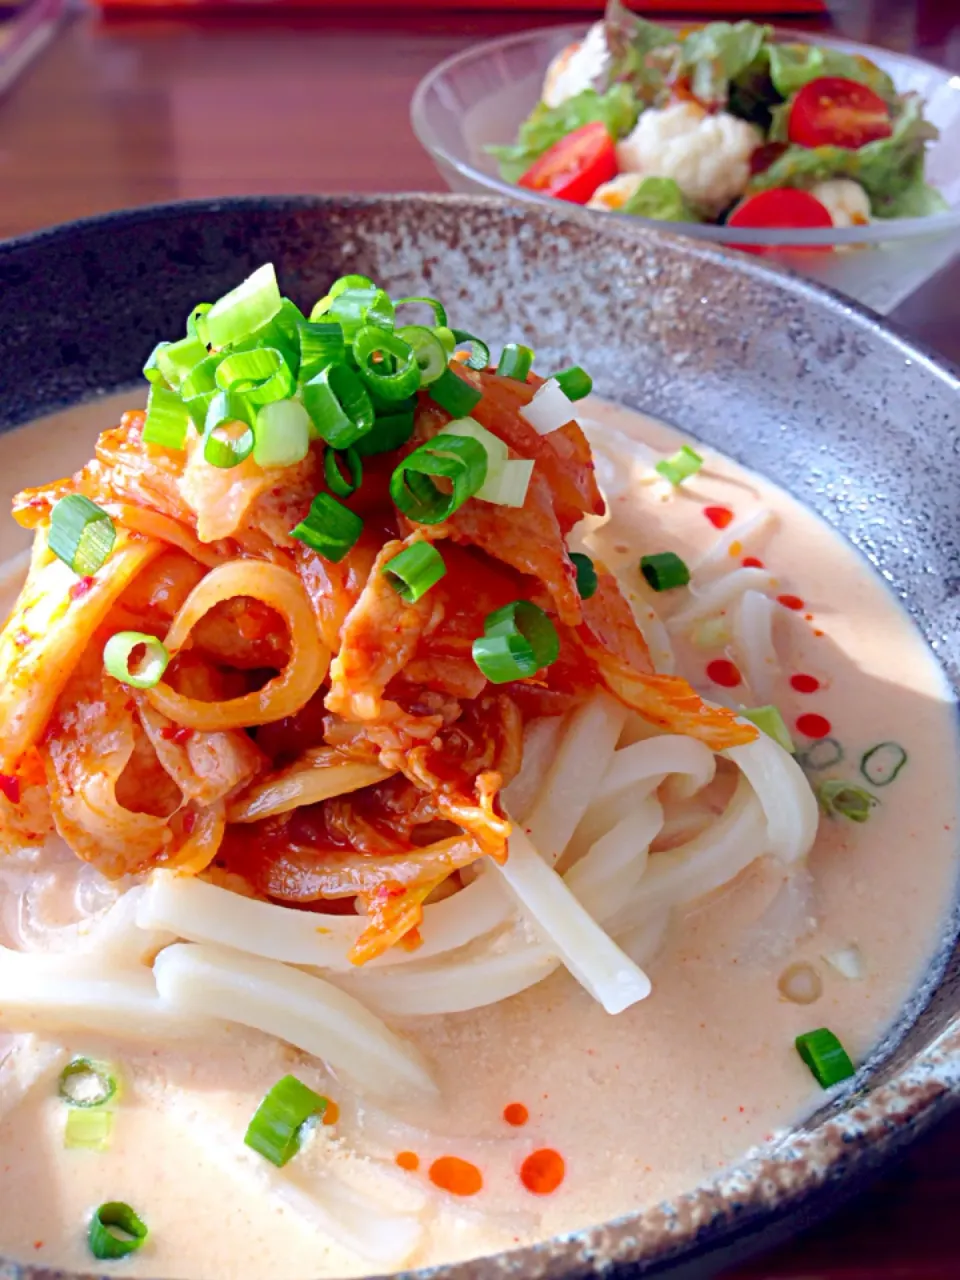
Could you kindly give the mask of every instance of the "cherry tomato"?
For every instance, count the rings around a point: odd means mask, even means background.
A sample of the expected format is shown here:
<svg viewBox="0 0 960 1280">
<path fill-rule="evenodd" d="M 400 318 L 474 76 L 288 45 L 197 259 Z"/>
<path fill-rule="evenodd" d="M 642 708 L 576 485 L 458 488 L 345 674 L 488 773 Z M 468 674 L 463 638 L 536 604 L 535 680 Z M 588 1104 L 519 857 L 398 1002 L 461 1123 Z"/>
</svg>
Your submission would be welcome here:
<svg viewBox="0 0 960 1280">
<path fill-rule="evenodd" d="M 581 127 L 558 141 L 541 156 L 534 163 L 519 180 L 519 185 L 528 189 L 545 193 L 573 203 L 585 204 L 601 184 L 610 181 L 618 172 L 614 143 L 602 122 L 596 121 Z"/>
<path fill-rule="evenodd" d="M 870 142 L 889 137 L 892 133 L 892 123 L 888 106 L 878 94 L 863 84 L 841 77 L 822 77 L 809 82 L 797 93 L 790 110 L 787 133 L 791 142 L 808 147 L 828 145 L 854 150 Z"/>
<path fill-rule="evenodd" d="M 727 219 L 727 226 L 744 228 L 829 228 L 833 226 L 831 214 L 824 204 L 808 192 L 793 188 L 773 188 L 748 197 L 736 207 Z M 765 246 L 736 245 L 740 250 L 757 253 L 772 252 L 772 248 Z M 811 250 L 829 250 L 829 246 L 809 246 Z"/>
</svg>

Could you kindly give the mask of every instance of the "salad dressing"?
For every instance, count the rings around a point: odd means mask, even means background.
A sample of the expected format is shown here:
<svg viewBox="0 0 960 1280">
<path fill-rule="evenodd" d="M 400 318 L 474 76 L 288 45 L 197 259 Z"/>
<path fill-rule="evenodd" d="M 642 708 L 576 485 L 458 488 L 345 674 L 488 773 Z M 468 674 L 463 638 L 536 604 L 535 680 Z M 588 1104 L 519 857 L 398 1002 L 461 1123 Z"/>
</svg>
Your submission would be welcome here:
<svg viewBox="0 0 960 1280">
<path fill-rule="evenodd" d="M 334 1243 L 315 1223 L 273 1193 L 241 1137 L 264 1093 L 289 1071 L 337 1101 L 300 1155 L 302 1179 L 332 1175 L 389 1209 L 407 1206 L 431 1224 L 412 1266 L 448 1262 L 536 1241 L 676 1196 L 782 1134 L 824 1097 L 794 1049 L 794 1037 L 820 1026 L 832 1028 L 857 1063 L 867 1057 L 915 989 L 942 935 L 957 882 L 958 752 L 955 703 L 923 639 L 863 559 L 787 494 L 707 449 L 704 469 L 676 493 L 629 482 L 630 446 L 609 436 L 597 462 L 609 488 L 611 519 L 595 536 L 634 597 L 644 590 L 635 564 L 643 551 L 673 549 L 691 565 L 716 542 L 720 525 L 705 511 L 731 511 L 741 520 L 765 505 L 777 519 L 759 557 L 786 592 L 800 592 L 806 612 L 778 611 L 777 643 L 783 664 L 774 695 L 813 783 L 826 774 L 867 785 L 860 768 L 871 768 L 878 800 L 865 823 L 825 817 L 809 861 L 810 875 L 785 889 L 782 870 L 765 860 L 673 921 L 649 968 L 654 994 L 617 1017 L 610 1017 L 563 971 L 504 1003 L 442 1018 L 406 1019 L 399 1027 L 427 1055 L 440 1087 L 438 1101 L 423 1103 L 402 1095 L 386 1108 L 370 1104 L 308 1057 L 254 1032 L 233 1029 L 220 1041 L 147 1044 L 79 1033 L 64 1038 L 65 1051 L 112 1063 L 120 1079 L 109 1146 L 102 1151 L 64 1149 L 64 1107 L 49 1076 L 7 1113 L 0 1097 L 0 1256 L 89 1273 L 85 1228 L 95 1205 L 122 1198 L 151 1228 L 146 1246 L 121 1264 L 123 1275 L 205 1280 L 241 1274 L 248 1280 L 359 1275 L 383 1269 Z M 13 432 L 4 442 L 3 502 L 16 490 L 89 458 L 95 433 L 132 402 L 124 395 Z M 658 451 L 677 449 L 677 433 L 636 413 L 591 403 L 593 417 Z M 718 701 L 739 691 L 712 680 L 710 665 L 725 655 L 691 646 L 678 656 L 699 692 Z M 812 1004 L 785 998 L 777 980 L 793 964 L 815 971 Z M 10 558 L 26 548 L 26 534 L 7 520 L 0 531 L 0 554 Z M 835 965 L 853 953 L 863 960 L 846 978 Z M 15 875 L 0 862 L 0 900 Z"/>
</svg>

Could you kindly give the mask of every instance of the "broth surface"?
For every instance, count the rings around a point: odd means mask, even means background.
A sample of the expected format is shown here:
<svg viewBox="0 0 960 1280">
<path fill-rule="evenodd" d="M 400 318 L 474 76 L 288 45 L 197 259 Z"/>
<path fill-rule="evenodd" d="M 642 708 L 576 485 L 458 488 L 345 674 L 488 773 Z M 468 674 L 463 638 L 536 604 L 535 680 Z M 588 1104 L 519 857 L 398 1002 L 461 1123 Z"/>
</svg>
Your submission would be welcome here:
<svg viewBox="0 0 960 1280">
<path fill-rule="evenodd" d="M 276 1079 L 290 1070 L 337 1101 L 340 1120 L 320 1129 L 304 1153 L 304 1179 L 330 1169 L 386 1206 L 423 1205 L 430 1229 L 415 1266 L 500 1250 L 603 1220 L 680 1193 L 787 1129 L 824 1096 L 793 1048 L 797 1034 L 824 1025 L 835 1031 L 856 1061 L 869 1053 L 915 988 L 942 935 L 957 881 L 958 750 L 955 703 L 921 635 L 865 562 L 813 515 L 771 484 L 706 449 L 705 469 L 668 499 L 661 485 L 625 485 L 626 457 L 609 443 L 598 465 L 613 493 L 611 522 L 597 535 L 628 592 L 639 597 L 638 556 L 672 549 L 691 564 L 720 537 L 704 506 L 746 517 L 763 505 L 776 511 L 777 525 L 757 551 L 786 600 L 775 632 L 783 665 L 774 698 L 800 745 L 810 745 L 796 725 L 802 715 L 822 715 L 845 752 L 845 776 L 858 777 L 857 762 L 876 743 L 895 740 L 909 759 L 865 824 L 823 819 L 809 864 L 813 885 L 797 902 L 782 894 L 783 870 L 765 860 L 673 922 L 650 969 L 653 995 L 612 1019 L 563 971 L 505 1003 L 468 1013 L 401 1023 L 431 1061 L 442 1090 L 437 1104 L 369 1106 L 293 1049 L 240 1029 L 213 1043 L 144 1046 L 76 1035 L 63 1042 L 69 1050 L 119 1064 L 124 1085 L 108 1151 L 63 1150 L 64 1107 L 47 1089 L 37 1089 L 0 1122 L 0 1256 L 89 1271 L 84 1229 L 93 1206 L 117 1198 L 131 1203 L 151 1226 L 148 1246 L 119 1265 L 126 1275 L 208 1278 L 242 1274 L 250 1280 L 363 1274 L 378 1269 L 329 1241 L 322 1229 L 275 1195 L 267 1174 L 241 1145 L 250 1114 Z M 143 397 L 129 394 L 75 409 L 4 438 L 0 507 L 20 488 L 74 470 L 91 456 L 95 435 Z M 683 436 L 638 414 L 591 402 L 592 417 L 663 452 L 678 448 Z M 457 1156 L 480 1169 L 484 1187 L 468 1199 L 436 1190 L 426 1172 L 442 1156 Z M 520 1180 L 524 1160 L 542 1147 L 561 1154 L 566 1176 L 551 1194 L 535 1195 Z M 817 1002 L 802 1007 L 781 997 L 777 977 L 796 960 L 814 965 L 824 988 Z M 725 693 L 706 673 L 710 655 L 691 646 L 679 653 L 681 670 L 706 697 Z M 866 969 L 861 980 L 845 979 L 822 958 L 857 945 Z M 0 525 L 0 557 L 7 560 L 28 548 L 29 536 L 5 517 Z M 400 1153 L 418 1157 L 415 1171 L 399 1166 Z"/>
</svg>

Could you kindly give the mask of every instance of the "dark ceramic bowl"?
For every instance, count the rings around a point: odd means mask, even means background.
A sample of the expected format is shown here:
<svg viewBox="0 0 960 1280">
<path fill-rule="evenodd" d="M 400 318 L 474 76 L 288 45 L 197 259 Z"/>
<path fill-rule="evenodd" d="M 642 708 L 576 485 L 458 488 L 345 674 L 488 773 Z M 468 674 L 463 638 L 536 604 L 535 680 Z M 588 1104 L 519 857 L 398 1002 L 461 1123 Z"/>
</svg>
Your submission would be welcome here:
<svg viewBox="0 0 960 1280">
<path fill-rule="evenodd" d="M 304 303 L 343 271 L 368 272 L 395 294 L 437 293 L 454 305 L 460 323 L 496 343 L 524 336 L 547 368 L 577 360 L 591 369 L 599 392 L 675 423 L 786 487 L 857 546 L 902 598 L 945 667 L 954 689 L 960 688 L 960 385 L 955 375 L 861 310 L 810 285 L 686 240 L 610 221 L 567 221 L 562 211 L 516 206 L 489 198 L 399 196 L 375 198 L 255 199 L 149 209 L 78 223 L 0 246 L 0 430 L 132 382 L 157 338 L 178 330 L 196 298 L 217 296 L 262 262 L 273 259 L 286 292 Z M 847 1090 L 776 1146 L 667 1204 L 531 1248 L 431 1272 L 432 1280 L 506 1280 L 507 1276 L 575 1278 L 614 1270 L 699 1277 L 785 1235 L 834 1207 L 938 1119 L 960 1093 L 960 961 L 956 912 L 921 989 Z M 0 1280 L 49 1280 L 51 1272 L 0 1262 Z"/>
</svg>

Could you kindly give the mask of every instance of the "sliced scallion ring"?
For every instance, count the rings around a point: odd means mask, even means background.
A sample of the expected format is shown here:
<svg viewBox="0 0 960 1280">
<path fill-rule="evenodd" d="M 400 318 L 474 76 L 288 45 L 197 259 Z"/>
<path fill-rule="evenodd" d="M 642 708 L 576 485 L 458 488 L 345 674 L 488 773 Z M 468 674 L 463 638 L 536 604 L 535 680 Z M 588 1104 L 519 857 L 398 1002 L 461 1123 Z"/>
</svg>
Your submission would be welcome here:
<svg viewBox="0 0 960 1280">
<path fill-rule="evenodd" d="M 355 544 L 363 532 L 363 519 L 323 491 L 313 499 L 308 515 L 290 532 L 292 536 L 332 562 L 340 562 Z"/>
<path fill-rule="evenodd" d="M 338 293 L 334 292 L 338 285 L 333 285 L 326 310 L 318 315 L 315 310 L 310 317 L 311 321 L 319 319 L 335 320 L 341 325 L 346 341 L 350 344 L 365 325 L 391 332 L 394 324 L 395 313 L 393 304 L 386 293 L 372 284 L 346 287 Z"/>
<path fill-rule="evenodd" d="M 187 318 L 186 325 L 187 336 L 196 337 L 206 346 L 209 341 L 206 329 L 205 315 L 212 309 L 212 303 L 200 303 L 193 307 Z"/>
<path fill-rule="evenodd" d="M 690 572 L 684 561 L 672 551 L 642 557 L 640 563 L 641 573 L 654 591 L 660 592 L 677 588 L 688 584 L 690 580 Z"/>
<path fill-rule="evenodd" d="M 674 454 L 669 457 L 658 462 L 655 466 L 656 472 L 675 486 L 679 486 L 685 480 L 698 472 L 703 464 L 703 458 L 692 449 L 685 445 Z"/>
<path fill-rule="evenodd" d="M 468 416 L 482 398 L 482 393 L 461 378 L 448 367 L 444 371 L 439 378 L 430 385 L 429 395 L 438 405 L 456 419 Z"/>
<path fill-rule="evenodd" d="M 511 343 L 504 347 L 499 359 L 496 372 L 500 375 L 513 378 L 520 381 L 525 382 L 534 362 L 534 353 L 531 348 L 518 344 Z"/>
<path fill-rule="evenodd" d="M 349 497 L 358 489 L 362 481 L 362 462 L 355 448 L 350 447 L 343 451 L 337 451 L 328 446 L 324 450 L 324 472 L 327 485 L 331 492 L 339 497 Z M 345 464 L 350 478 L 346 478 L 340 468 L 341 458 Z"/>
<path fill-rule="evenodd" d="M 264 468 L 292 466 L 302 461 L 309 453 L 312 428 L 311 420 L 302 403 L 293 399 L 281 399 L 264 405 L 259 409 L 254 426 L 254 441 L 253 455 L 255 463 Z"/>
<path fill-rule="evenodd" d="M 250 1122 L 244 1138 L 245 1144 L 276 1166 L 283 1167 L 300 1149 L 303 1125 L 313 1117 L 322 1117 L 328 1106 L 328 1100 L 312 1090 L 293 1075 L 288 1075 L 276 1083 L 264 1097 Z"/>
<path fill-rule="evenodd" d="M 343 363 L 346 353 L 346 346 L 341 326 L 335 322 L 304 322 L 299 327 L 298 334 L 300 346 L 300 356 L 299 375 L 301 381 L 307 381 L 322 369 L 330 365 Z"/>
<path fill-rule="evenodd" d="M 208 355 L 204 342 L 194 336 L 188 336 L 172 343 L 163 344 L 156 350 L 157 364 L 165 379 L 171 387 L 178 388 L 191 370 Z"/>
<path fill-rule="evenodd" d="M 453 330 L 445 325 L 439 325 L 434 328 L 433 332 L 444 347 L 447 353 L 448 357 L 452 356 L 456 348 L 456 339 L 454 335 Z"/>
<path fill-rule="evenodd" d="M 411 296 L 394 300 L 394 307 L 398 308 L 405 305 L 422 304 L 429 307 L 433 313 L 435 326 L 447 327 L 447 315 L 443 306 L 438 300 L 424 296 Z"/>
<path fill-rule="evenodd" d="M 329 366 L 313 376 L 301 389 L 303 403 L 313 423 L 317 435 L 336 449 L 348 448 L 369 432 L 374 424 L 374 408 L 369 395 L 357 374 L 347 364 Z"/>
<path fill-rule="evenodd" d="M 393 401 L 406 399 L 416 391 L 421 381 L 421 370 L 413 349 L 409 343 L 395 333 L 372 325 L 365 325 L 357 333 L 353 341 L 352 350 L 362 379 L 382 400 Z"/>
<path fill-rule="evenodd" d="M 191 422 L 190 413 L 180 394 L 167 388 L 162 382 L 153 382 L 149 391 L 142 437 L 143 442 L 179 451 L 183 449 Z"/>
<path fill-rule="evenodd" d="M 90 1059 L 79 1057 L 74 1059 L 63 1068 L 58 1081 L 58 1093 L 71 1107 L 92 1108 L 100 1107 L 113 1098 L 117 1091 L 117 1082 L 110 1068 L 103 1064 Z"/>
<path fill-rule="evenodd" d="M 835 738 L 827 737 L 814 742 L 810 747 L 798 760 L 804 768 L 814 771 L 819 771 L 830 767 L 841 762 L 845 756 L 842 746 Z"/>
<path fill-rule="evenodd" d="M 873 786 L 885 786 L 894 781 L 907 761 L 907 752 L 897 743 L 889 741 L 881 743 L 867 751 L 861 759 L 860 770 L 863 775 Z"/>
<path fill-rule="evenodd" d="M 503 683 L 529 677 L 556 661 L 559 654 L 559 637 L 551 620 L 539 607 L 526 600 L 513 602 L 490 614 L 485 620 L 484 635 L 473 642 L 472 651 L 474 662 L 491 683 Z"/>
<path fill-rule="evenodd" d="M 203 457 L 208 464 L 221 469 L 230 469 L 245 461 L 253 450 L 255 443 L 255 437 L 252 424 L 255 411 L 247 402 L 242 394 L 231 391 L 220 391 L 211 398 L 206 415 L 203 437 Z"/>
<path fill-rule="evenodd" d="M 412 349 L 420 374 L 420 385 L 425 386 L 435 382 L 447 368 L 448 360 L 448 353 L 434 331 L 423 326 L 410 325 L 397 330 L 397 337 L 407 343 Z"/>
<path fill-rule="evenodd" d="M 598 588 L 598 578 L 594 564 L 590 557 L 583 553 L 570 553 L 569 557 L 576 570 L 578 592 L 582 600 L 590 599 L 595 593 Z"/>
<path fill-rule="evenodd" d="M 453 329 L 452 332 L 457 345 L 467 345 L 471 349 L 466 363 L 469 368 L 479 371 L 487 368 L 490 363 L 490 349 L 483 341 L 470 333 L 459 329 Z"/>
<path fill-rule="evenodd" d="M 404 600 L 413 603 L 418 600 L 446 574 L 446 568 L 440 552 L 430 542 L 420 541 L 411 544 L 386 564 L 382 571 L 391 586 Z"/>
<path fill-rule="evenodd" d="M 415 421 L 413 408 L 404 407 L 392 412 L 378 413 L 372 429 L 356 441 L 354 447 L 360 456 L 369 456 L 389 452 L 400 447 L 412 437 Z"/>
<path fill-rule="evenodd" d="M 482 444 L 468 437 L 441 433 L 403 459 L 393 473 L 390 484 L 390 494 L 396 506 L 411 520 L 426 524 L 436 524 L 447 518 L 482 487 L 487 475 L 487 454 Z M 442 492 L 430 477 L 443 477 L 452 481 L 452 492 Z"/>
<path fill-rule="evenodd" d="M 169 342 L 163 341 L 156 345 L 145 363 L 142 372 L 147 381 L 151 383 L 164 382 L 164 375 L 159 365 L 159 357 L 162 350 L 169 346 Z"/>
<path fill-rule="evenodd" d="M 146 1225 L 128 1204 L 121 1202 L 108 1202 L 101 1205 L 94 1213 L 88 1232 L 88 1245 L 93 1256 L 100 1261 L 125 1257 L 141 1248 L 149 1233 Z"/>
<path fill-rule="evenodd" d="M 795 1041 L 796 1050 L 819 1084 L 826 1089 L 854 1075 L 855 1067 L 843 1046 L 834 1033 L 825 1027 L 799 1035 Z"/>
<path fill-rule="evenodd" d="M 778 708 L 772 705 L 743 710 L 740 714 L 748 720 L 790 754 L 795 754 L 795 745 L 784 720 Z"/>
<path fill-rule="evenodd" d="M 841 779 L 828 779 L 819 784 L 816 789 L 817 799 L 824 812 L 831 817 L 842 816 L 861 824 L 866 822 L 869 818 L 872 808 L 879 804 L 879 800 L 864 788 L 855 783 L 851 783 Z"/>
<path fill-rule="evenodd" d="M 222 348 L 241 340 L 269 322 L 281 309 L 282 301 L 273 264 L 264 264 L 244 281 L 213 304 L 204 317 L 207 341 L 215 347 Z"/>
<path fill-rule="evenodd" d="M 113 1113 L 108 1110 L 71 1110 L 67 1113 L 64 1128 L 64 1146 L 68 1149 L 81 1149 L 101 1151 L 107 1148 L 112 1129 Z"/>
<path fill-rule="evenodd" d="M 134 688 L 145 689 L 153 688 L 161 679 L 170 661 L 170 657 L 163 643 L 154 636 L 134 631 L 114 633 L 105 644 L 103 653 L 104 665 L 109 674 L 119 681 Z M 130 670 L 130 658 L 141 645 L 145 651 L 143 656 L 138 662 L 135 670 Z"/>
<path fill-rule="evenodd" d="M 297 381 L 283 354 L 275 348 L 259 347 L 251 350 L 240 351 L 223 356 L 216 371 L 216 382 L 219 390 L 239 392 L 249 404 L 258 406 L 287 398 L 292 395 Z"/>
<path fill-rule="evenodd" d="M 69 494 L 58 501 L 52 508 L 48 544 L 51 551 L 80 576 L 95 574 L 107 560 L 115 544 L 116 531 L 111 517 L 92 501 L 81 494 Z"/>
<path fill-rule="evenodd" d="M 558 384 L 568 399 L 575 402 L 589 395 L 593 386 L 592 378 L 581 366 L 573 365 L 550 375 Z"/>
</svg>

